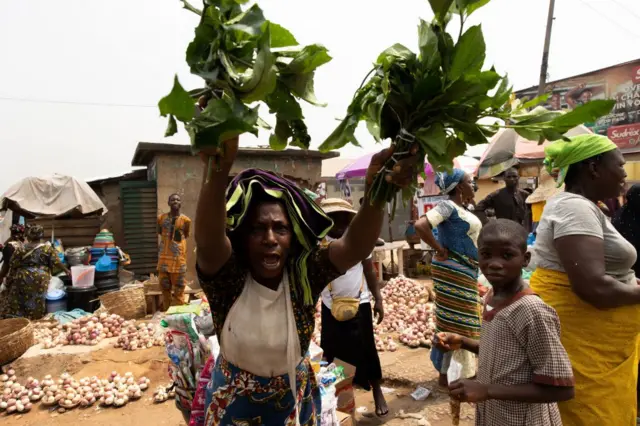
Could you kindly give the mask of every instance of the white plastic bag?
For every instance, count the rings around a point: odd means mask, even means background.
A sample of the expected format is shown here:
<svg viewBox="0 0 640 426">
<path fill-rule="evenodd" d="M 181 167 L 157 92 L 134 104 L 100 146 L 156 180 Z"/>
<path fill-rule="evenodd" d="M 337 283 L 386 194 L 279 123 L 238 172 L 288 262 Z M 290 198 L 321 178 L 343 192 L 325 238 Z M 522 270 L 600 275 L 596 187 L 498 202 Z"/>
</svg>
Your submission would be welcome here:
<svg viewBox="0 0 640 426">
<path fill-rule="evenodd" d="M 321 405 L 322 409 L 321 414 L 321 426 L 339 426 L 339 420 L 337 416 L 337 399 L 335 395 L 335 387 L 332 383 L 330 386 L 322 387 L 320 392 L 321 396 Z"/>
<path fill-rule="evenodd" d="M 220 352 L 220 347 L 219 342 L 217 336 L 213 336 L 209 338 L 209 343 L 213 357 L 217 360 L 218 357 Z"/>
<path fill-rule="evenodd" d="M 62 280 L 59 278 L 54 276 L 50 278 L 50 282 L 48 288 L 48 293 L 50 293 L 54 290 L 64 290 L 64 284 Z"/>
<path fill-rule="evenodd" d="M 461 363 L 452 356 L 447 373 L 448 384 L 450 385 L 453 382 L 460 379 L 461 377 L 463 367 Z M 455 351 L 454 354 L 455 356 Z"/>
<path fill-rule="evenodd" d="M 448 384 L 460 379 L 465 379 L 474 376 L 475 372 L 473 367 L 474 363 L 472 361 L 474 358 L 472 353 L 464 350 L 457 350 L 452 353 L 452 355 L 447 373 Z M 452 418 L 452 425 L 456 426 L 459 425 L 460 419 L 460 401 L 456 399 L 450 399 L 450 406 Z"/>
</svg>

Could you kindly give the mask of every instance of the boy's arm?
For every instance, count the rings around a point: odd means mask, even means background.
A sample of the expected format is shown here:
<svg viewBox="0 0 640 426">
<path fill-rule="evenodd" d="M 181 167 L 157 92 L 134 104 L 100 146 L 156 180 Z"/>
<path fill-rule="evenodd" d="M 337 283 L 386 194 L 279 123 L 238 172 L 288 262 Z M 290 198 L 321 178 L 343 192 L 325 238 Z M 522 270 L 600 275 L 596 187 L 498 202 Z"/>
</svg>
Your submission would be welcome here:
<svg viewBox="0 0 640 426">
<path fill-rule="evenodd" d="M 560 386 L 544 385 L 533 383 L 514 385 L 484 384 L 474 380 L 460 380 L 452 383 L 449 387 L 451 397 L 466 402 L 480 402 L 488 400 L 498 400 L 513 401 L 531 403 L 551 403 L 569 400 L 574 397 L 574 386 Z"/>
<path fill-rule="evenodd" d="M 462 349 L 466 350 L 475 354 L 479 354 L 479 340 L 474 340 L 466 337 L 462 337 Z"/>
<path fill-rule="evenodd" d="M 535 383 L 530 384 L 512 385 L 511 386 L 494 384 L 488 386 L 488 399 L 515 401 L 533 403 L 550 403 L 571 400 L 574 396 L 574 386 L 558 386 L 542 385 Z"/>
</svg>

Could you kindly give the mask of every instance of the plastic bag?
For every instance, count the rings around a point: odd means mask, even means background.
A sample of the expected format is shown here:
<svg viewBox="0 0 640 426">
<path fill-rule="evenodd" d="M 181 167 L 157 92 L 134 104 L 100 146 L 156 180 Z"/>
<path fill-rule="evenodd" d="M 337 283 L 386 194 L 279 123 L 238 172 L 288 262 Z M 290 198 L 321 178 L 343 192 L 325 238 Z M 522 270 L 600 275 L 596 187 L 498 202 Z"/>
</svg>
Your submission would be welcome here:
<svg viewBox="0 0 640 426">
<path fill-rule="evenodd" d="M 320 388 L 321 398 L 321 426 L 339 426 L 340 422 L 337 416 L 337 399 L 335 395 L 336 390 L 334 385 L 328 385 L 330 386 Z"/>
<path fill-rule="evenodd" d="M 220 351 L 220 347 L 219 342 L 217 336 L 213 336 L 208 339 L 211 351 L 211 354 L 214 359 L 214 360 L 218 358 Z"/>
<path fill-rule="evenodd" d="M 469 352 L 464 350 L 457 350 L 452 353 L 452 355 L 447 373 L 448 384 L 450 384 L 457 380 L 472 377 L 476 374 L 472 366 L 476 363 L 471 362 L 469 358 L 473 359 L 473 355 Z M 450 406 L 452 418 L 452 425 L 459 425 L 460 419 L 460 401 L 456 399 L 450 398 Z"/>
<path fill-rule="evenodd" d="M 447 375 L 448 383 L 450 384 L 455 381 L 460 379 L 461 377 L 463 367 L 461 363 L 459 362 L 452 356 L 449 367 L 447 371 Z M 456 399 L 450 398 L 450 407 L 452 418 L 452 425 L 459 425 L 460 419 L 460 401 Z"/>
<path fill-rule="evenodd" d="M 463 367 L 461 363 L 452 356 L 447 373 L 448 384 L 450 385 L 453 382 L 461 378 L 462 374 Z M 454 354 L 455 356 L 455 351 Z"/>
<path fill-rule="evenodd" d="M 60 278 L 53 276 L 50 280 L 47 292 L 50 293 L 55 290 L 64 290 L 65 287 L 63 282 Z"/>
<path fill-rule="evenodd" d="M 107 272 L 111 270 L 112 270 L 112 262 L 111 258 L 107 255 L 105 254 L 99 258 L 95 265 L 96 271 L 101 272 Z"/>
</svg>

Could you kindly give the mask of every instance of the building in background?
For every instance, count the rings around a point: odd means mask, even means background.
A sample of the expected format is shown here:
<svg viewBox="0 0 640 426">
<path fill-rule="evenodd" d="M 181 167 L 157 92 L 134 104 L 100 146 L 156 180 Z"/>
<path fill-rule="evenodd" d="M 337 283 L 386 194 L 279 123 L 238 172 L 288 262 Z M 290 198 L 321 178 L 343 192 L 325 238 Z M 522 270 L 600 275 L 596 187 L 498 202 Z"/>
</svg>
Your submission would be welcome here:
<svg viewBox="0 0 640 426">
<path fill-rule="evenodd" d="M 132 160 L 132 166 L 141 168 L 121 176 L 92 180 L 88 182 L 110 211 L 103 218 L 102 227 L 112 230 L 117 245 L 131 256 L 132 264 L 127 268 L 140 275 L 154 273 L 157 265 L 157 218 L 159 214 L 168 210 L 167 201 L 172 192 L 181 195 L 183 213 L 195 221 L 195 212 L 205 166 L 199 157 L 192 155 L 190 145 L 140 142 L 137 147 Z M 303 188 L 312 189 L 321 181 L 322 160 L 337 157 L 339 153 L 322 153 L 315 151 L 291 150 L 275 151 L 264 148 L 240 148 L 231 173 L 232 177 L 242 170 L 249 168 L 259 168 L 275 172 L 294 181 Z M 195 255 L 192 251 L 188 257 L 187 280 L 195 280 Z M 188 241 L 188 247 L 195 248 L 193 232 Z"/>
<path fill-rule="evenodd" d="M 628 174 L 628 180 L 632 183 L 640 182 L 640 59 L 635 60 L 572 77 L 548 83 L 546 89 L 551 95 L 544 107 L 554 110 L 572 109 L 591 100 L 600 99 L 612 99 L 617 102 L 609 115 L 603 117 L 592 123 L 584 123 L 595 133 L 608 136 L 621 150 L 627 162 L 626 170 Z M 531 99 L 537 95 L 538 88 L 535 86 L 515 92 L 519 98 L 527 97 Z"/>
</svg>

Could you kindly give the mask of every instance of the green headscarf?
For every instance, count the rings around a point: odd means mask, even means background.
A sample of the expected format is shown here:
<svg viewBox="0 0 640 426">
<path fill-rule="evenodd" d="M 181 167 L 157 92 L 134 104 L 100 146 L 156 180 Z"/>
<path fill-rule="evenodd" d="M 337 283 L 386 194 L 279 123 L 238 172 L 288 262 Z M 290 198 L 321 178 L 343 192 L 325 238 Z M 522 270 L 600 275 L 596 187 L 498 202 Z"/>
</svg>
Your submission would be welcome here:
<svg viewBox="0 0 640 426">
<path fill-rule="evenodd" d="M 545 158 L 544 163 L 546 168 L 550 175 L 554 177 L 558 187 L 562 186 L 567 174 L 570 165 L 575 164 L 593 157 L 613 150 L 617 148 L 616 144 L 606 137 L 601 135 L 593 134 L 586 134 L 577 136 L 571 137 L 569 141 L 561 140 L 552 143 L 545 148 Z"/>
</svg>

